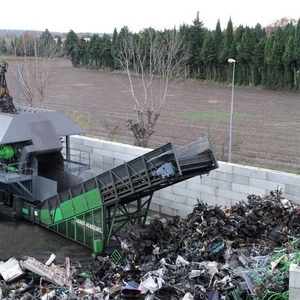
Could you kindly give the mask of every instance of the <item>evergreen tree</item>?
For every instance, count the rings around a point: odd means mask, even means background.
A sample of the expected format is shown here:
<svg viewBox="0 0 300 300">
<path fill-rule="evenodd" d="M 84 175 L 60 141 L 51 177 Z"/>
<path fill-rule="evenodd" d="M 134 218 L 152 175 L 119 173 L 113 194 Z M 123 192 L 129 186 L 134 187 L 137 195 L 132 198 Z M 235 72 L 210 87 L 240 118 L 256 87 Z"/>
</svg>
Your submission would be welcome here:
<svg viewBox="0 0 300 300">
<path fill-rule="evenodd" d="M 280 27 L 278 27 L 274 35 L 274 41 L 273 46 L 271 50 L 271 59 L 272 63 L 271 64 L 273 68 L 273 73 L 275 76 L 275 88 L 283 88 L 284 86 L 284 75 L 283 77 L 284 71 L 283 56 L 285 49 L 285 37 L 283 29 Z"/>
<path fill-rule="evenodd" d="M 94 34 L 91 38 L 89 43 L 87 47 L 88 54 L 89 56 L 89 60 L 88 64 L 90 68 L 95 68 L 97 69 L 101 67 L 101 53 L 102 43 L 100 35 Z"/>
<path fill-rule="evenodd" d="M 239 63 L 240 71 L 239 79 L 239 83 L 245 85 L 254 85 L 254 53 L 255 45 L 257 44 L 258 40 L 255 29 L 251 29 L 248 26 L 243 29 L 241 40 L 237 44 L 237 59 Z"/>
<path fill-rule="evenodd" d="M 4 39 L 2 37 L 0 40 L 0 55 L 4 55 L 2 56 L 8 55 L 7 47 Z"/>
<path fill-rule="evenodd" d="M 264 59 L 266 67 L 265 76 L 264 74 L 263 79 L 262 83 L 264 87 L 265 85 L 267 88 L 274 89 L 275 85 L 275 78 L 274 69 L 272 63 L 272 52 L 274 40 L 274 35 L 271 35 L 271 36 L 267 38 L 265 45 L 264 54 Z"/>
<path fill-rule="evenodd" d="M 102 49 L 101 53 L 102 59 L 102 68 L 106 68 L 113 69 L 114 67 L 114 60 L 112 54 L 112 43 L 111 38 L 109 35 L 105 34 L 102 38 Z"/>
<path fill-rule="evenodd" d="M 205 79 L 212 81 L 215 77 L 215 64 L 217 60 L 215 49 L 215 43 L 214 36 L 213 32 L 209 31 L 207 31 L 203 44 L 201 52 L 201 60 L 203 61 L 205 68 Z"/>
<path fill-rule="evenodd" d="M 80 60 L 77 56 L 76 48 L 77 44 L 79 41 L 79 39 L 76 33 L 72 30 L 70 30 L 67 34 L 67 36 L 64 45 L 64 49 L 67 56 L 71 61 L 73 66 L 77 66 L 80 64 Z"/>
<path fill-rule="evenodd" d="M 51 57 L 55 56 L 58 52 L 58 48 L 57 43 L 56 43 L 48 29 L 46 29 L 40 36 L 37 41 L 36 50 L 36 55 L 39 57 Z"/>
<path fill-rule="evenodd" d="M 290 34 L 288 38 L 283 56 L 284 72 L 284 87 L 289 89 L 293 89 L 295 85 L 295 83 L 293 73 L 295 70 L 294 51 L 294 40 L 295 36 L 294 34 Z"/>
<path fill-rule="evenodd" d="M 266 69 L 264 59 L 265 39 L 261 38 L 257 44 L 255 45 L 253 55 L 253 62 L 254 66 L 253 75 L 253 83 L 255 86 L 262 85 L 264 74 L 266 73 Z"/>
<path fill-rule="evenodd" d="M 298 91 L 300 88 L 300 19 L 298 19 L 298 20 L 295 31 L 294 46 L 294 53 L 293 55 L 295 67 L 294 74 L 295 79 L 294 80 L 295 87 Z"/>
<path fill-rule="evenodd" d="M 202 78 L 202 70 L 201 72 L 202 67 L 200 54 L 204 40 L 206 30 L 203 27 L 203 23 L 199 18 L 199 12 L 197 12 L 197 16 L 196 17 L 193 21 L 193 25 L 187 28 L 185 32 L 185 41 L 187 44 L 190 50 L 190 54 L 191 54 L 188 64 L 190 71 L 191 77 L 196 78 Z"/>
<path fill-rule="evenodd" d="M 87 66 L 89 62 L 89 57 L 87 49 L 88 44 L 84 38 L 83 37 L 79 39 L 79 40 L 75 47 L 75 60 L 77 68 L 79 65 Z"/>
<path fill-rule="evenodd" d="M 223 39 L 224 37 L 221 30 L 220 21 L 218 20 L 216 27 L 216 29 L 214 35 L 214 44 L 216 56 L 216 63 L 215 61 L 216 69 L 216 80 L 219 81 L 224 81 L 226 77 L 224 71 L 224 65 L 222 64 L 223 62 L 221 58 L 222 49 Z"/>
<path fill-rule="evenodd" d="M 225 65 L 223 79 L 224 81 L 228 81 L 230 80 L 229 76 L 229 72 L 228 59 L 231 58 L 235 59 L 235 54 L 233 50 L 234 45 L 233 40 L 234 40 L 233 29 L 233 25 L 230 17 L 228 22 L 224 37 L 222 43 L 221 48 L 219 54 L 219 59 L 218 57 L 220 64 L 224 67 Z"/>
</svg>

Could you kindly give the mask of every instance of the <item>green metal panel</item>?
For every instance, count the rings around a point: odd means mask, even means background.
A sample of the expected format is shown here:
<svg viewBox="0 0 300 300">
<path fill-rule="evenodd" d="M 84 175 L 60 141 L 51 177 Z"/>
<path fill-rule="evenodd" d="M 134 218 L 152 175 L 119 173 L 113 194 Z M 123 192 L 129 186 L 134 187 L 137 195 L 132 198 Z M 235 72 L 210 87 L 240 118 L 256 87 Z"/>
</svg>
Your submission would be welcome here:
<svg viewBox="0 0 300 300">
<path fill-rule="evenodd" d="M 22 209 L 22 213 L 29 215 L 27 214 L 29 214 L 29 210 L 28 209 L 23 207 Z"/>
<path fill-rule="evenodd" d="M 61 199 L 57 200 L 58 206 L 54 209 L 51 210 L 45 209 L 40 210 L 40 222 L 45 225 L 51 230 L 88 247 L 92 249 L 96 252 L 102 252 L 104 245 L 104 211 L 100 193 L 97 188 L 60 203 Z"/>
<path fill-rule="evenodd" d="M 62 203 L 54 209 L 50 211 L 47 209 L 42 209 L 40 212 L 40 221 L 41 223 L 49 226 L 50 225 L 67 219 L 90 210 L 98 207 L 102 205 L 102 202 L 99 190 L 97 188 L 83 194 L 66 201 Z"/>
<path fill-rule="evenodd" d="M 94 240 L 93 243 L 93 248 L 95 253 L 101 253 L 103 250 L 103 244 L 102 240 Z"/>
<path fill-rule="evenodd" d="M 66 201 L 62 203 L 61 202 L 60 208 L 61 206 L 62 217 L 65 219 L 67 219 L 73 216 L 74 216 L 74 212 L 73 207 L 72 200 L 68 200 L 70 201 Z"/>
<path fill-rule="evenodd" d="M 87 211 L 89 207 L 88 207 L 85 195 L 86 194 L 78 196 L 74 198 L 73 197 L 73 202 L 75 214 L 79 214 L 85 212 L 83 211 Z M 99 203 L 98 204 L 99 206 Z"/>
<path fill-rule="evenodd" d="M 52 220 L 51 216 L 50 211 L 46 209 L 42 209 L 40 212 L 40 222 L 43 224 L 47 225 L 47 226 L 51 224 L 52 224 Z"/>
<path fill-rule="evenodd" d="M 56 210 L 55 208 L 53 215 L 54 213 L 54 218 L 53 222 L 56 223 L 62 220 L 63 220 L 63 216 L 61 210 L 61 209 L 59 206 Z"/>
<path fill-rule="evenodd" d="M 102 205 L 102 201 L 99 189 L 94 189 L 90 191 L 85 193 L 85 194 L 89 209 L 95 208 L 99 206 L 100 205 Z"/>
<path fill-rule="evenodd" d="M 82 214 L 77 215 L 68 219 L 65 219 L 55 224 L 48 226 L 49 229 L 58 233 L 64 236 L 88 247 L 95 250 L 97 252 L 103 252 L 104 236 L 104 228 L 103 230 L 104 222 L 104 213 L 103 206 L 99 206 Z"/>
</svg>

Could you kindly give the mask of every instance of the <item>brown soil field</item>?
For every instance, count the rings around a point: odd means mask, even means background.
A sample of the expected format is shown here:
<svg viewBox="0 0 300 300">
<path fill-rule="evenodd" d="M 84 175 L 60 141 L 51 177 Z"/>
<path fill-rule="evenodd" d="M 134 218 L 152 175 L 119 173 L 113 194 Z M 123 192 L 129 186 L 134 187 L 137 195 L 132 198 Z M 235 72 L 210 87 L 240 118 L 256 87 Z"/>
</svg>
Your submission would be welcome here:
<svg viewBox="0 0 300 300">
<path fill-rule="evenodd" d="M 234 92 L 233 127 L 232 132 L 232 162 L 241 164 L 285 171 L 300 174 L 300 93 L 270 91 L 249 87 L 234 86 Z M 56 60 L 49 63 L 50 70 L 53 74 L 49 81 L 43 104 L 46 108 L 56 110 L 71 117 L 83 127 L 87 127 L 87 135 L 123 143 L 133 144 L 134 138 L 127 129 L 125 122 L 128 118 L 134 119 L 134 102 L 130 93 L 120 81 L 120 77 L 126 79 L 125 75 L 81 68 L 73 68 L 70 61 L 64 60 Z M 154 148 L 172 141 L 176 147 L 183 146 L 203 136 L 210 136 L 212 140 L 219 161 L 227 161 L 229 136 L 230 110 L 232 91 L 231 85 L 222 85 L 203 83 L 196 81 L 181 81 L 170 86 L 168 96 L 161 115 L 156 126 L 156 130 L 149 143 L 149 147 Z M 25 105 L 22 94 L 18 100 L 18 88 L 10 72 L 10 68 L 16 68 L 16 64 L 10 61 L 10 66 L 6 76 L 10 93 L 15 102 L 19 101 Z M 35 98 L 35 105 L 41 105 Z"/>
</svg>

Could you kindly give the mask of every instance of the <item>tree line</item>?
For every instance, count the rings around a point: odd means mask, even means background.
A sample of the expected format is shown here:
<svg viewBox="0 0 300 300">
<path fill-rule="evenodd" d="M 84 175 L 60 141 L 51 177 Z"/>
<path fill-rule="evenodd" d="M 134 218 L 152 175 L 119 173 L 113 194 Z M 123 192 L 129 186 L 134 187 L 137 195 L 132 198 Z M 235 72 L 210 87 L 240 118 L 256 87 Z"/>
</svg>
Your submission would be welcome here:
<svg viewBox="0 0 300 300">
<path fill-rule="evenodd" d="M 172 29 L 164 31 L 176 31 L 185 46 L 184 52 L 189 55 L 184 66 L 184 71 L 179 75 L 183 78 L 195 79 L 217 83 L 229 82 L 231 78 L 231 67 L 227 60 L 230 58 L 236 60 L 235 84 L 244 86 L 251 85 L 275 90 L 284 89 L 294 91 L 299 90 L 300 80 L 300 21 L 283 19 L 265 29 L 259 23 L 253 28 L 241 25 L 234 28 L 230 18 L 225 30 L 221 30 L 220 21 L 217 22 L 215 30 L 208 30 L 200 19 L 198 13 L 191 25 L 181 25 L 179 29 Z M 113 34 L 94 34 L 90 36 L 79 36 L 71 29 L 67 34 L 64 43 L 59 35 L 54 39 L 48 30 L 37 36 L 32 37 L 32 32 L 24 32 L 20 35 L 5 35 L 0 38 L 0 54 L 27 57 L 36 55 L 41 56 L 49 55 L 65 56 L 71 60 L 74 67 L 84 67 L 94 69 L 102 69 L 115 70 L 122 69 L 116 57 L 123 47 L 124 35 L 131 34 L 134 41 L 139 41 L 139 45 L 147 50 L 149 44 L 145 38 L 145 31 L 149 32 L 149 28 L 133 34 L 126 26 L 119 32 L 115 29 Z M 164 38 L 161 32 L 150 29 L 157 34 Z M 45 45 L 51 47 L 46 50 Z"/>
<path fill-rule="evenodd" d="M 265 28 L 258 24 L 253 28 L 241 26 L 234 27 L 230 18 L 225 30 L 221 30 L 220 21 L 217 22 L 215 30 L 208 30 L 200 19 L 198 13 L 191 25 L 181 25 L 178 29 L 174 28 L 158 31 L 150 27 L 135 33 L 131 32 L 125 25 L 119 32 L 115 29 L 112 34 L 77 35 L 72 29 L 67 33 L 64 39 L 59 36 L 54 36 L 46 29 L 43 33 L 25 31 L 20 35 L 7 33 L 0 38 L 0 56 L 11 56 L 15 58 L 18 64 L 18 71 L 12 70 L 20 83 L 20 89 L 28 104 L 32 106 L 37 93 L 39 97 L 39 103 L 42 108 L 48 84 L 52 75 L 48 66 L 49 60 L 59 57 L 67 57 L 74 67 L 80 67 L 111 71 L 120 70 L 127 75 L 127 81 L 121 82 L 131 93 L 134 103 L 135 120 L 131 119 L 126 120 L 126 126 L 135 138 L 135 145 L 146 147 L 155 130 L 156 124 L 160 116 L 167 97 L 168 89 L 171 82 L 180 79 L 189 79 L 217 83 L 229 83 L 234 78 L 234 84 L 242 86 L 257 86 L 267 89 L 296 91 L 300 90 L 300 21 L 284 18 Z"/>
<path fill-rule="evenodd" d="M 236 60 L 235 84 L 245 86 L 260 86 L 264 88 L 275 90 L 283 89 L 293 91 L 299 90 L 300 80 L 300 18 L 297 22 L 293 20 L 283 19 L 265 29 L 259 23 L 253 28 L 241 26 L 234 28 L 231 19 L 228 22 L 226 30 L 222 31 L 219 20 L 214 31 L 205 28 L 198 13 L 192 25 L 182 25 L 178 30 L 174 29 L 168 30 L 178 32 L 185 46 L 184 51 L 190 55 L 185 64 L 181 77 L 217 83 L 231 82 L 231 65 L 227 62 L 230 58 Z M 72 30 L 67 34 L 67 38 L 64 44 L 65 53 L 75 67 L 83 66 L 89 68 L 117 70 L 121 68 L 116 59 L 116 53 L 120 53 L 120 48 L 124 47 L 120 41 L 124 40 L 124 35 L 132 34 L 134 40 L 139 40 L 143 47 L 149 48 L 144 35 L 150 29 L 145 29 L 137 33 L 130 32 L 128 28 L 124 27 L 118 33 L 115 29 L 112 35 L 92 35 L 89 41 L 79 37 Z M 160 35 L 163 32 L 155 32 Z"/>
</svg>

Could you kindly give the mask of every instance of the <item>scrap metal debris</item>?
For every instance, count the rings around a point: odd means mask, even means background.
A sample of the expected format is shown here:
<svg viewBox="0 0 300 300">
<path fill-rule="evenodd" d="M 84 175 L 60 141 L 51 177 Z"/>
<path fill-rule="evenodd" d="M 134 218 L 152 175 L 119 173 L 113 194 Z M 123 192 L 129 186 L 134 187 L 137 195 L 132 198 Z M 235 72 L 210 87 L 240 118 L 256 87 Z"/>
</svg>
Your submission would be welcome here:
<svg viewBox="0 0 300 300">
<path fill-rule="evenodd" d="M 20 265 L 22 269 L 31 271 L 40 276 L 44 278 L 48 281 L 61 286 L 69 286 L 72 282 L 72 277 L 71 279 L 72 271 L 69 269 L 71 268 L 69 258 L 66 258 L 65 266 L 66 267 L 62 268 L 53 264 L 52 263 L 49 267 L 47 262 L 44 264 L 31 257 L 25 257 L 24 259 L 20 261 Z"/>
<path fill-rule="evenodd" d="M 16 275 L 23 275 L 22 279 L 13 284 L 9 284 L 11 278 L 7 277 L 5 263 L 0 264 L 0 272 L 3 279 L 0 284 L 0 298 L 5 299 L 140 299 L 174 300 L 181 299 L 187 300 L 210 299 L 288 299 L 289 277 L 289 265 L 293 263 L 300 264 L 300 206 L 284 198 L 279 188 L 266 196 L 249 195 L 247 201 L 241 201 L 230 208 L 208 205 L 199 200 L 185 220 L 177 216 L 167 218 L 165 222 L 158 218 L 152 219 L 147 225 L 134 225 L 129 228 L 122 241 L 120 249 L 115 249 L 111 255 L 99 256 L 89 264 L 72 266 L 68 257 L 63 267 L 53 265 L 53 256 L 44 264 L 28 256 L 19 262 L 20 269 L 16 268 Z M 12 260 L 15 267 L 16 260 Z"/>
</svg>

